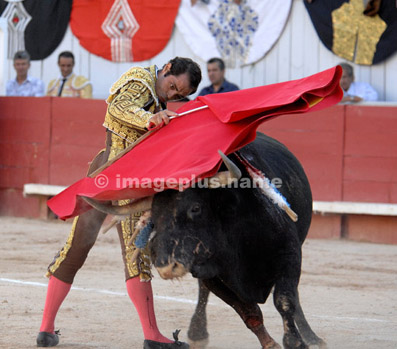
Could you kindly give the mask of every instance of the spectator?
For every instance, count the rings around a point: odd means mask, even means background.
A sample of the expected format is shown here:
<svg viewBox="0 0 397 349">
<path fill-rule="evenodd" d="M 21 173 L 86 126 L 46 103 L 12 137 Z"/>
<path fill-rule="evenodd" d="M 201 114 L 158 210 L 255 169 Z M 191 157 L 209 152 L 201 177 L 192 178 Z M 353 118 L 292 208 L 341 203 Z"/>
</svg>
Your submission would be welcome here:
<svg viewBox="0 0 397 349">
<path fill-rule="evenodd" d="M 50 81 L 46 94 L 49 96 L 72 97 L 88 98 L 92 98 L 92 85 L 90 81 L 83 76 L 78 76 L 73 73 L 73 69 L 75 62 L 73 53 L 69 51 L 65 51 L 60 53 L 58 57 L 58 65 L 60 69 L 61 75 L 59 78 Z"/>
<path fill-rule="evenodd" d="M 199 96 L 201 96 L 209 94 L 227 92 L 239 90 L 239 87 L 236 85 L 227 81 L 224 76 L 225 74 L 225 65 L 223 60 L 219 58 L 211 58 L 207 63 L 207 68 L 208 76 L 212 84 L 206 87 L 205 87 L 200 91 Z"/>
<path fill-rule="evenodd" d="M 342 88 L 344 92 L 344 96 L 341 102 L 351 102 L 355 103 L 363 101 L 378 101 L 378 95 L 374 88 L 370 84 L 362 82 L 354 82 L 354 73 L 353 68 L 350 64 L 346 63 L 341 63 L 339 64 L 342 68 L 343 72 L 340 83 Z"/>
<path fill-rule="evenodd" d="M 30 54 L 26 51 L 19 51 L 14 54 L 13 62 L 14 68 L 16 72 L 16 78 L 11 80 L 7 81 L 6 88 L 6 96 L 18 96 L 29 97 L 27 96 L 37 97 L 44 96 L 45 86 L 42 80 L 32 77 L 28 75 L 28 71 L 30 67 Z"/>
</svg>

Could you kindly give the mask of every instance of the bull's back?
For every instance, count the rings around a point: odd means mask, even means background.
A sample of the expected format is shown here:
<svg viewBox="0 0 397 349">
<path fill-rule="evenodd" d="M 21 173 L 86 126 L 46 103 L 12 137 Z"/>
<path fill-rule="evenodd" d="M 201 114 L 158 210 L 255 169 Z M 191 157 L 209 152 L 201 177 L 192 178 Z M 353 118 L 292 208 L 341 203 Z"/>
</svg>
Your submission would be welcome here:
<svg viewBox="0 0 397 349">
<path fill-rule="evenodd" d="M 246 146 L 239 151 L 252 165 L 259 169 L 271 180 L 277 178 L 277 183 L 282 184 L 278 189 L 282 195 L 286 198 L 291 207 L 298 215 L 298 220 L 296 224 L 300 241 L 303 243 L 308 231 L 310 225 L 312 214 L 312 196 L 309 182 L 302 166 L 296 157 L 290 152 L 286 146 L 273 138 L 258 132 L 255 141 Z"/>
</svg>

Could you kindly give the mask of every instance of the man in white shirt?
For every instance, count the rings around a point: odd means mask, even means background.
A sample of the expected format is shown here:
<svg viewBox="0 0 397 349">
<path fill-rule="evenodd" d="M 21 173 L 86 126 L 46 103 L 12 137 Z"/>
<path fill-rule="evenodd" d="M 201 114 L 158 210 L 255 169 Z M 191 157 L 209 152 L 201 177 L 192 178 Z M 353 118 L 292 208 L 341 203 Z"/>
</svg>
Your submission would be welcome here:
<svg viewBox="0 0 397 349">
<path fill-rule="evenodd" d="M 26 51 L 19 51 L 15 53 L 13 61 L 14 61 L 14 67 L 17 74 L 15 79 L 7 81 L 6 88 L 6 96 L 20 96 L 29 97 L 27 96 L 37 97 L 44 96 L 45 90 L 45 86 L 42 80 L 32 77 L 28 75 L 28 71 L 30 67 L 30 54 Z"/>
<path fill-rule="evenodd" d="M 340 83 L 342 88 L 344 92 L 344 96 L 341 102 L 351 102 L 355 103 L 363 101 L 378 101 L 378 95 L 376 91 L 370 84 L 362 82 L 355 82 L 353 68 L 350 64 L 346 63 L 340 63 L 339 65 L 342 67 L 343 71 Z"/>
</svg>

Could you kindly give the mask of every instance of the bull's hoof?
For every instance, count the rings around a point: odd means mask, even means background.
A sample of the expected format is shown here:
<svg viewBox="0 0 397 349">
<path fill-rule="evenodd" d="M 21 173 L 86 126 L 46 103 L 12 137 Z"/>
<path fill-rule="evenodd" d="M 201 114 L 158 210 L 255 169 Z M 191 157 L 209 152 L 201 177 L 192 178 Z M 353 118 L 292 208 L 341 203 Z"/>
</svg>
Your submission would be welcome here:
<svg viewBox="0 0 397 349">
<path fill-rule="evenodd" d="M 267 345 L 261 348 L 266 349 L 282 349 L 282 348 L 278 343 L 274 342 L 270 343 Z"/>
<path fill-rule="evenodd" d="M 164 343 L 148 340 L 144 340 L 144 342 L 143 349 L 190 349 L 189 344 L 183 342 L 177 341 L 176 341 L 172 343 Z"/>
<path fill-rule="evenodd" d="M 59 342 L 59 335 L 58 337 L 59 332 L 57 330 L 54 334 L 47 332 L 39 332 L 39 333 L 36 340 L 37 346 L 38 347 L 52 347 L 56 346 Z"/>
<path fill-rule="evenodd" d="M 194 341 L 190 339 L 189 340 L 190 349 L 203 349 L 207 348 L 207 346 L 209 342 L 209 338 L 207 336 L 207 338 L 200 340 L 196 340 Z"/>
<path fill-rule="evenodd" d="M 327 349 L 327 346 L 326 342 L 319 338 L 319 340 L 317 342 L 313 343 L 307 343 L 310 349 Z"/>
<path fill-rule="evenodd" d="M 285 349 L 309 349 L 309 346 L 306 344 L 298 333 L 288 332 L 284 334 L 283 339 L 283 345 Z"/>
<path fill-rule="evenodd" d="M 271 343 L 269 343 L 269 344 L 261 348 L 264 349 L 282 349 L 280 344 L 279 344 L 275 342 Z"/>
</svg>

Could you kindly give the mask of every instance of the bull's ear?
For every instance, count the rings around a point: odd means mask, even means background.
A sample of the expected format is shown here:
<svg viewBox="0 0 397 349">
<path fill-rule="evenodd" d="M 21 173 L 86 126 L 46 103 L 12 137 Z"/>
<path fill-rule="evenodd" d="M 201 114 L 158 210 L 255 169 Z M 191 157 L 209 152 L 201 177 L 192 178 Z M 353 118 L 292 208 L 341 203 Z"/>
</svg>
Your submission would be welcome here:
<svg viewBox="0 0 397 349">
<path fill-rule="evenodd" d="M 213 195 L 214 200 L 214 204 L 216 208 L 213 208 L 218 210 L 218 215 L 222 215 L 227 218 L 234 217 L 238 217 L 241 210 L 242 200 L 240 193 L 240 191 L 224 189 L 219 195 Z"/>
</svg>

